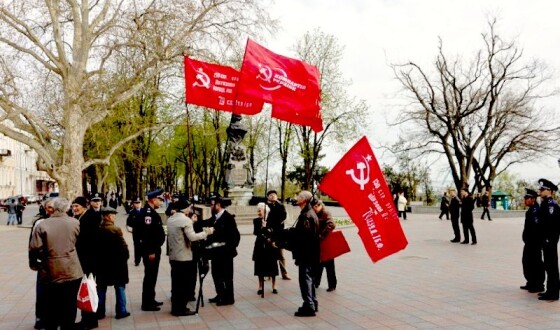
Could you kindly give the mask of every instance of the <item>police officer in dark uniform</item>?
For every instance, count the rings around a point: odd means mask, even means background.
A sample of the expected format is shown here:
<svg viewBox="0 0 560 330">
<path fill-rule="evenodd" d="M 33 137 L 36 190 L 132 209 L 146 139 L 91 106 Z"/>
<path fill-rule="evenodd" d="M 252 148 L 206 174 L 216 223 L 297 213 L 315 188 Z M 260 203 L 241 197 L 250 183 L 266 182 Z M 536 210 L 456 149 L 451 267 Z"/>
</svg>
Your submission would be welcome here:
<svg viewBox="0 0 560 330">
<path fill-rule="evenodd" d="M 165 241 L 165 234 L 161 217 L 156 211 L 163 202 L 163 189 L 158 189 L 147 194 L 148 201 L 142 209 L 140 215 L 139 231 L 141 244 L 142 258 L 144 266 L 144 273 L 142 297 L 142 304 L 141 309 L 144 311 L 159 311 L 160 307 L 163 303 L 155 300 L 155 288 L 158 274 L 161 255 L 161 247 Z"/>
<path fill-rule="evenodd" d="M 546 292 L 539 294 L 539 300 L 559 300 L 560 279 L 559 275 L 557 245 L 560 233 L 560 208 L 553 196 L 554 192 L 558 190 L 558 187 L 548 180 L 544 179 L 539 179 L 539 191 L 541 199 L 541 203 L 538 211 L 538 215 L 542 236 L 544 264 L 547 277 Z"/>
<path fill-rule="evenodd" d="M 526 285 L 520 287 L 521 289 L 526 290 L 532 293 L 540 292 L 544 291 L 545 270 L 542 255 L 542 236 L 539 230 L 540 222 L 538 216 L 539 205 L 536 201 L 538 193 L 531 189 L 525 188 L 526 192 L 524 196 L 524 203 L 528 208 L 525 215 L 525 220 L 524 229 L 522 235 L 523 242 L 525 243 L 522 257 L 523 273 L 526 280 Z"/>
<path fill-rule="evenodd" d="M 138 266 L 141 260 L 142 255 L 141 251 L 140 230 L 139 226 L 144 219 L 140 218 L 142 207 L 142 201 L 140 197 L 137 197 L 132 200 L 132 207 L 129 211 L 126 223 L 127 227 L 130 227 L 132 231 L 133 242 L 134 246 L 134 262 L 135 266 Z"/>
</svg>

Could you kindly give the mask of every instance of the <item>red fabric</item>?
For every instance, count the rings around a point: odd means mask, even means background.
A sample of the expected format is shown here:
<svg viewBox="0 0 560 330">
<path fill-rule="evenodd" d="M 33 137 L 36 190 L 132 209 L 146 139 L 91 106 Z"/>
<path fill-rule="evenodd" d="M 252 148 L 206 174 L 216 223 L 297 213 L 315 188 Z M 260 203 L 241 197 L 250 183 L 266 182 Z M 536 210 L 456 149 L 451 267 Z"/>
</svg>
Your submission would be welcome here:
<svg viewBox="0 0 560 330">
<path fill-rule="evenodd" d="M 218 110 L 232 112 L 249 115 L 256 114 L 262 110 L 263 102 L 260 100 L 242 96 L 237 97 L 237 87 L 239 79 L 239 73 L 236 69 L 226 66 L 207 63 L 185 57 L 184 59 L 185 73 L 186 103 L 202 106 Z"/>
<path fill-rule="evenodd" d="M 320 250 L 321 248 L 320 258 L 321 262 L 328 261 L 333 259 L 345 253 L 350 252 L 350 248 L 342 232 L 340 231 L 334 231 L 330 233 L 325 239 L 321 241 Z"/>
<path fill-rule="evenodd" d="M 274 118 L 292 123 L 299 125 L 311 127 L 312 130 L 317 133 L 323 131 L 323 124 L 321 115 L 320 111 L 316 110 L 300 110 L 290 109 L 281 105 L 273 105 L 271 115 Z"/>
<path fill-rule="evenodd" d="M 345 209 L 352 220 L 357 226 L 359 235 L 371 259 L 375 262 L 405 248 L 408 243 L 400 224 L 395 206 L 389 189 L 369 143 L 366 137 L 362 137 L 342 158 L 330 172 L 324 177 L 319 186 L 320 190 L 339 202 Z"/>
<path fill-rule="evenodd" d="M 276 106 L 281 107 L 282 115 L 282 120 L 290 121 L 290 119 L 300 122 L 297 114 L 291 114 L 284 109 L 291 109 L 306 114 L 305 117 L 315 118 L 320 108 L 319 102 L 320 98 L 319 71 L 316 67 L 302 61 L 279 55 L 269 50 L 250 39 L 248 39 L 241 71 L 238 92 L 240 96 L 244 95 L 262 100 Z"/>
</svg>

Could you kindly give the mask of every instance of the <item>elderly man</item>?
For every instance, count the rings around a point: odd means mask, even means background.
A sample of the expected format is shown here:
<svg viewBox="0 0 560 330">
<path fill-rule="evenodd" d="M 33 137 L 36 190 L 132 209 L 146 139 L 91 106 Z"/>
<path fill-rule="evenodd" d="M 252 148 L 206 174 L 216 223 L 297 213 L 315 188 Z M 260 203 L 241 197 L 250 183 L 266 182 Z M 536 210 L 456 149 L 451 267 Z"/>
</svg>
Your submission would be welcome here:
<svg viewBox="0 0 560 330">
<path fill-rule="evenodd" d="M 541 238 L 543 246 L 543 253 L 545 269 L 547 277 L 546 292 L 539 294 L 539 300 L 559 300 L 559 294 L 560 284 L 558 262 L 558 255 L 557 248 L 560 232 L 560 224 L 558 220 L 560 213 L 560 208 L 554 197 L 554 192 L 558 190 L 558 187 L 548 180 L 544 179 L 539 179 L 539 191 L 541 199 L 541 203 L 537 214 L 540 224 L 541 232 L 543 236 Z"/>
<path fill-rule="evenodd" d="M 315 292 L 314 281 L 314 273 L 318 266 L 320 261 L 320 247 L 319 224 L 318 219 L 310 204 L 313 197 L 312 193 L 308 191 L 301 191 L 295 200 L 301 211 L 296 223 L 292 231 L 293 235 L 292 240 L 293 244 L 292 253 L 299 270 L 298 275 L 300 289 L 303 301 L 303 306 L 299 308 L 295 315 L 299 317 L 314 316 L 318 309 L 318 303 Z"/>
<path fill-rule="evenodd" d="M 320 241 L 322 241 L 335 229 L 336 225 L 330 212 L 325 207 L 322 201 L 316 198 L 313 198 L 310 203 L 318 218 L 319 224 Z M 318 288 L 321 282 L 323 269 L 326 269 L 328 287 L 327 291 L 330 292 L 336 290 L 337 282 L 334 259 L 333 259 L 319 263 L 315 276 L 315 288 Z"/>
<path fill-rule="evenodd" d="M 269 224 L 272 228 L 274 233 L 280 233 L 284 228 L 284 223 L 287 217 L 287 213 L 284 205 L 278 200 L 277 191 L 275 190 L 270 190 L 267 194 L 267 201 L 266 205 L 269 207 L 270 211 L 267 217 Z M 279 249 L 279 263 L 282 279 L 287 280 L 291 280 L 288 274 L 286 267 L 283 249 Z"/>
<path fill-rule="evenodd" d="M 168 220 L 167 225 L 168 238 L 169 258 L 171 269 L 171 283 L 172 293 L 171 302 L 172 306 L 171 310 L 171 314 L 175 316 L 183 316 L 194 315 L 195 313 L 187 308 L 189 296 L 193 294 L 196 284 L 196 270 L 197 264 L 193 257 L 193 252 L 191 248 L 192 242 L 206 239 L 208 235 L 212 234 L 214 229 L 210 227 L 199 233 L 195 233 L 193 223 L 198 219 L 195 213 L 190 219 L 187 215 L 192 209 L 187 201 L 178 201 L 169 205 L 176 211 Z"/>
<path fill-rule="evenodd" d="M 158 189 L 147 194 L 148 201 L 142 209 L 140 216 L 139 231 L 141 244 L 142 258 L 144 266 L 144 273 L 142 297 L 142 304 L 141 309 L 145 311 L 159 311 L 160 307 L 163 303 L 155 300 L 155 289 L 158 274 L 161 255 L 161 247 L 165 241 L 165 234 L 161 217 L 156 211 L 163 202 L 163 189 Z"/>
<path fill-rule="evenodd" d="M 55 329 L 59 326 L 63 329 L 74 329 L 77 309 L 77 295 L 83 273 L 75 247 L 80 230 L 80 224 L 76 219 L 69 217 L 66 213 L 70 205 L 69 201 L 63 198 L 54 198 L 53 203 L 53 212 L 49 220 L 38 223 L 34 229 L 29 248 L 31 253 L 42 258 L 39 268 L 40 278 L 44 286 L 46 303 L 45 324 L 45 329 Z"/>
</svg>

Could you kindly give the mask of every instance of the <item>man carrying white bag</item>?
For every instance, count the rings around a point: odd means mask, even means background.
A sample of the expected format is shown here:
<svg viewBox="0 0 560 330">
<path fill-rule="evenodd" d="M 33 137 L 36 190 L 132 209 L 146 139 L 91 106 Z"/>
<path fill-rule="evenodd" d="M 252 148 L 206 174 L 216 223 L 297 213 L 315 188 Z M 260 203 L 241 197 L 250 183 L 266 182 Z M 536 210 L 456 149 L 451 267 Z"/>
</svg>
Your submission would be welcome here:
<svg viewBox="0 0 560 330">
<path fill-rule="evenodd" d="M 38 269 L 40 281 L 44 284 L 46 306 L 45 329 L 55 329 L 59 326 L 63 329 L 74 329 L 77 309 L 77 296 L 83 273 L 75 248 L 76 241 L 80 230 L 78 220 L 67 216 L 66 212 L 70 206 L 70 202 L 64 198 L 53 198 L 53 204 L 54 212 L 49 219 L 43 221 L 36 226 L 29 244 L 29 250 L 41 261 Z M 92 292 L 96 292 L 94 287 Z"/>
<path fill-rule="evenodd" d="M 99 300 L 97 293 L 97 286 L 93 274 L 90 273 L 88 278 L 85 274 L 82 278 L 80 286 L 77 297 L 77 306 L 80 310 L 93 313 L 97 312 Z"/>
</svg>

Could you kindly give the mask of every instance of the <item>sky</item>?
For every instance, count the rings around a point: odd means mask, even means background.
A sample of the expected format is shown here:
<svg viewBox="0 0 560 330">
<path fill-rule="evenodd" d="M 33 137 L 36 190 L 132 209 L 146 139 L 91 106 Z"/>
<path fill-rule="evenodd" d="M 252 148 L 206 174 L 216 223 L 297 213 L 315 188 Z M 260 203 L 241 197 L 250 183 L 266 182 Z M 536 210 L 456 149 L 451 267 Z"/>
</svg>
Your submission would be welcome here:
<svg viewBox="0 0 560 330">
<path fill-rule="evenodd" d="M 395 160 L 375 147 L 397 138 L 399 130 L 389 127 L 388 123 L 403 103 L 402 93 L 389 64 L 413 61 L 427 68 L 437 54 L 438 41 L 440 36 L 447 54 L 451 56 L 459 55 L 467 59 L 482 46 L 481 33 L 488 31 L 488 19 L 496 16 L 498 34 L 509 40 L 515 39 L 520 47 L 524 49 L 524 57 L 528 60 L 536 58 L 544 62 L 555 79 L 550 82 L 552 88 L 558 88 L 560 80 L 560 20 L 558 16 L 560 4 L 555 1 L 534 0 L 530 1 L 506 0 L 415 0 L 278 0 L 270 9 L 271 15 L 279 20 L 282 30 L 269 40 L 263 41 L 263 45 L 275 52 L 287 56 L 295 56 L 290 49 L 298 38 L 317 28 L 336 37 L 340 45 L 345 46 L 345 54 L 341 66 L 346 78 L 353 82 L 348 88 L 350 94 L 367 101 L 373 120 L 366 135 L 372 144 L 380 164 L 390 164 Z M 510 172 L 523 179 L 534 180 L 543 177 L 560 183 L 560 169 L 556 158 L 534 156 L 536 161 L 511 168 Z M 433 182 L 436 187 L 446 185 L 452 181 L 445 161 L 433 165 L 432 172 Z M 555 112 L 555 106 L 560 103 L 560 97 L 554 97 L 543 101 L 538 105 Z M 331 167 L 338 161 L 339 153 L 328 153 L 323 165 Z M 355 142 L 349 140 L 347 150 Z"/>
</svg>

